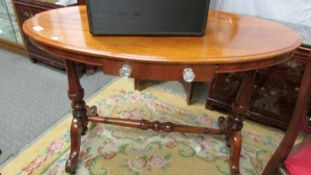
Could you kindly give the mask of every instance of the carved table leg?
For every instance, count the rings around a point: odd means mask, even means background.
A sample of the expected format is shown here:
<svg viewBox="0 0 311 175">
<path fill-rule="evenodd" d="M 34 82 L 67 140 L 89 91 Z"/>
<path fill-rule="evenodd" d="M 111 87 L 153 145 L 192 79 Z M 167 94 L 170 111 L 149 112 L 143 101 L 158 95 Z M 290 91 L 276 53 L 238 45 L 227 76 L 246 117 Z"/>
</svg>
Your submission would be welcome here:
<svg viewBox="0 0 311 175">
<path fill-rule="evenodd" d="M 72 121 L 70 133 L 71 135 L 71 149 L 69 157 L 66 163 L 66 169 L 65 167 L 66 172 L 70 173 L 74 173 L 75 171 L 77 166 L 80 149 L 80 143 L 81 135 L 85 134 L 87 130 L 87 113 L 85 103 L 83 99 L 84 93 L 84 91 L 80 84 L 75 65 L 75 63 L 71 61 L 67 60 L 65 60 L 66 69 L 68 78 L 68 82 L 69 86 L 68 95 L 73 104 L 71 104 L 72 110 L 73 119 Z"/>
<path fill-rule="evenodd" d="M 221 117 L 219 118 L 219 122 L 220 128 L 224 130 L 225 134 L 226 134 L 227 144 L 230 148 L 230 166 L 231 174 L 240 174 L 239 169 L 239 164 L 241 148 L 242 140 L 241 130 L 243 127 L 243 123 L 244 117 L 246 114 L 250 106 L 251 100 L 252 90 L 255 79 L 255 72 L 253 71 L 248 71 L 250 72 L 246 72 L 244 76 L 240 87 L 239 92 L 233 104 L 232 105 L 232 115 L 227 118 Z"/>
</svg>

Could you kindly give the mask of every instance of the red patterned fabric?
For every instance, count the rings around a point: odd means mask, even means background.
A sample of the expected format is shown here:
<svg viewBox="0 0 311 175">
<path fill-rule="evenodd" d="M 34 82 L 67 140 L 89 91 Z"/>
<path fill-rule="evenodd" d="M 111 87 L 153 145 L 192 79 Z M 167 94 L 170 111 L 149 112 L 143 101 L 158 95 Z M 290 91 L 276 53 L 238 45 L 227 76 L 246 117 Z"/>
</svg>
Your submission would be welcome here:
<svg viewBox="0 0 311 175">
<path fill-rule="evenodd" d="M 293 150 L 287 159 L 284 163 L 284 165 L 286 169 L 290 175 L 311 175 L 311 134 L 309 134 L 304 140 L 301 144 L 297 145 L 293 148 Z"/>
</svg>

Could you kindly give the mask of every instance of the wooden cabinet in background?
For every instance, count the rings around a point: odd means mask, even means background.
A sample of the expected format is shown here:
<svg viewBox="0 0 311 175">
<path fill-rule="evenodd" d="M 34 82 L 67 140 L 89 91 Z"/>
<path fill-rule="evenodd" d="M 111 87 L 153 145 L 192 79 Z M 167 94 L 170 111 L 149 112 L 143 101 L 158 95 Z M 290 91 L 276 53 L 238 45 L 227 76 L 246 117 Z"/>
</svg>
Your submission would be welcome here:
<svg viewBox="0 0 311 175">
<path fill-rule="evenodd" d="M 13 0 L 14 4 L 18 21 L 21 27 L 24 21 L 37 13 L 48 10 L 58 8 L 65 7 L 60 5 L 56 5 L 57 0 Z M 28 51 L 29 56 L 32 61 L 34 62 L 39 61 L 60 69 L 65 69 L 65 65 L 63 59 L 49 54 L 43 51 L 31 43 L 28 37 L 22 32 L 24 43 Z M 84 64 L 77 64 L 77 70 L 81 76 L 82 72 L 86 69 Z M 75 4 L 71 4 L 74 5 L 84 4 L 84 0 L 80 0 Z"/>
<path fill-rule="evenodd" d="M 265 69 L 257 71 L 256 80 L 252 97 L 253 101 L 247 117 L 248 119 L 262 123 L 266 125 L 270 125 L 285 129 L 286 129 L 291 119 L 296 101 L 305 66 L 307 59 L 311 59 L 311 47 L 301 46 L 290 60 L 282 64 Z M 215 76 L 211 84 L 208 97 L 206 103 L 206 108 L 213 109 L 215 108 L 230 111 L 232 102 L 237 94 L 241 80 L 241 73 L 236 73 L 232 74 L 219 74 Z"/>
</svg>

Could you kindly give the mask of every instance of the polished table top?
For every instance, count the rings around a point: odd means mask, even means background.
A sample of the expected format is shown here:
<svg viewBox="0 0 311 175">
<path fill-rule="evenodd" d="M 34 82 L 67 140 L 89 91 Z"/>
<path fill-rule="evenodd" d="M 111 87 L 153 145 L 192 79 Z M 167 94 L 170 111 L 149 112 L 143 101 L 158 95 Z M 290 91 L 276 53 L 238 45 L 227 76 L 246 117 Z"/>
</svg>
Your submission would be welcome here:
<svg viewBox="0 0 311 175">
<path fill-rule="evenodd" d="M 280 24 L 250 16 L 237 15 L 228 13 L 214 11 L 210 11 L 205 35 L 201 37 L 195 36 L 126 36 L 93 36 L 89 33 L 89 29 L 86 10 L 85 6 L 71 7 L 47 11 L 39 14 L 27 20 L 23 26 L 23 31 L 33 39 L 41 44 L 50 46 L 67 52 L 96 57 L 96 58 L 103 59 L 122 60 L 142 62 L 189 64 L 224 64 L 250 62 L 266 60 L 292 51 L 301 44 L 301 39 L 299 35 L 290 29 Z"/>
</svg>

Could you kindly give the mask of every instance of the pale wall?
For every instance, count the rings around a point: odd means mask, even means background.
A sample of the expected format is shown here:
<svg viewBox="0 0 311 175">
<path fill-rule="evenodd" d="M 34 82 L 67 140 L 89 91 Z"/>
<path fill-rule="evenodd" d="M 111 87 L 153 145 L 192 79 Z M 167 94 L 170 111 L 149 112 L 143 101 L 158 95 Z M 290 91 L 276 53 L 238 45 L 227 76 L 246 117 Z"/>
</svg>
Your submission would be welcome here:
<svg viewBox="0 0 311 175">
<path fill-rule="evenodd" d="M 251 15 L 278 20 L 291 23 L 296 23 L 311 26 L 311 0 L 211 0 L 211 8 L 225 11 L 238 13 Z"/>
</svg>

